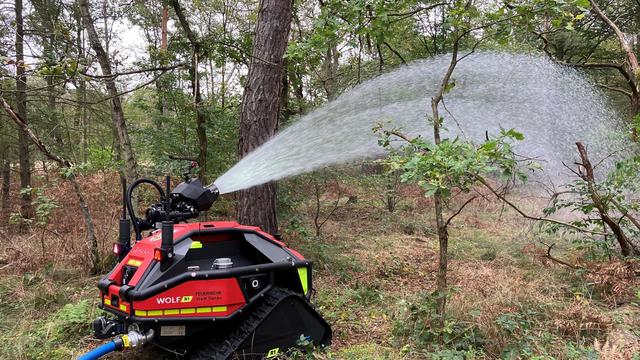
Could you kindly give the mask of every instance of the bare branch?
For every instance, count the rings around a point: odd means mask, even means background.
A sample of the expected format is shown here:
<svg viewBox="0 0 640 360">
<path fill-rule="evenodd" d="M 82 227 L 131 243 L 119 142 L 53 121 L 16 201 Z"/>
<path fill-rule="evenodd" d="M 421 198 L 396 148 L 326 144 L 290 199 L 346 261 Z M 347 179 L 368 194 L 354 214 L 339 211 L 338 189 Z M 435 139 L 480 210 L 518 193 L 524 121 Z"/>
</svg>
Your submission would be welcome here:
<svg viewBox="0 0 640 360">
<path fill-rule="evenodd" d="M 555 257 L 551 255 L 552 248 L 556 245 L 555 243 L 548 245 L 543 242 L 539 242 L 541 243 L 546 246 L 547 246 L 547 252 L 545 256 L 545 258 L 547 258 L 552 261 L 557 263 L 568 267 L 572 269 L 582 269 L 582 267 L 574 265 L 560 259 L 556 258 Z"/>
<path fill-rule="evenodd" d="M 166 154 L 167 157 L 172 160 L 181 160 L 196 161 L 197 163 L 197 157 L 193 156 L 178 155 L 170 154 Z"/>
<path fill-rule="evenodd" d="M 97 75 L 89 74 L 85 72 L 81 71 L 79 73 L 85 76 L 97 79 L 114 79 L 120 76 L 124 76 L 143 73 L 150 72 L 160 71 L 164 72 L 172 70 L 179 68 L 189 66 L 185 63 L 180 63 L 171 66 L 163 67 L 159 67 L 140 69 L 123 72 L 115 73 L 108 75 Z"/>
<path fill-rule="evenodd" d="M 473 195 L 475 196 L 473 196 L 463 203 L 455 213 L 449 217 L 445 223 L 445 227 L 449 226 L 450 222 L 457 216 L 462 212 L 462 210 L 474 200 L 479 196 Z"/>
<path fill-rule="evenodd" d="M 493 188 L 482 176 L 476 175 L 476 179 L 483 185 L 488 189 L 497 197 L 525 218 L 532 220 L 552 223 L 574 229 L 581 232 L 588 233 L 596 235 L 605 235 L 605 233 L 593 231 L 581 228 L 569 223 L 564 222 L 554 219 L 550 218 L 538 217 L 530 215 L 526 213 Z"/>
<path fill-rule="evenodd" d="M 631 99 L 633 95 L 632 94 L 632 93 L 626 90 L 621 88 L 615 87 L 605 84 L 598 83 L 597 85 L 600 87 L 616 92 L 620 93 L 630 98 Z"/>
<path fill-rule="evenodd" d="M 403 65 L 406 65 L 406 62 L 402 55 L 396 50 L 393 48 L 391 46 L 388 42 L 384 41 L 383 40 L 383 44 L 398 57 Z"/>
<path fill-rule="evenodd" d="M 27 124 L 25 120 L 19 115 L 15 112 L 0 93 L 0 104 L 9 116 L 22 130 L 31 140 L 46 157 L 56 162 L 62 166 L 69 168 L 71 167 L 71 163 L 67 160 L 57 155 L 52 153 L 37 136 Z"/>
<path fill-rule="evenodd" d="M 412 141 L 412 139 L 407 135 L 399 131 L 395 130 L 390 130 L 392 131 L 387 131 L 388 134 L 396 136 L 404 140 L 409 143 L 413 142 Z"/>
</svg>

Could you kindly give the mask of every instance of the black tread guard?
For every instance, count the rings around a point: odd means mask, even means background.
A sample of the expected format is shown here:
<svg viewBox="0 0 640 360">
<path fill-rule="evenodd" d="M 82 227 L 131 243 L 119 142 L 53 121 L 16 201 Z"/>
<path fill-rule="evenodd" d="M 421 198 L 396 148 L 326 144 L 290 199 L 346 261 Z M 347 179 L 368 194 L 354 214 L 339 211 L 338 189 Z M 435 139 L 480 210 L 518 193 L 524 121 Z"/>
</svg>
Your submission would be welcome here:
<svg viewBox="0 0 640 360">
<path fill-rule="evenodd" d="M 194 354 L 190 356 L 190 360 L 228 360 L 233 355 L 235 351 L 269 314 L 276 305 L 289 296 L 296 296 L 300 297 L 300 295 L 292 291 L 283 288 L 275 287 L 265 295 L 263 300 L 254 310 L 250 311 L 250 314 L 241 321 L 240 325 L 228 333 L 227 337 L 219 338 L 214 338 L 205 345 L 196 350 Z"/>
</svg>

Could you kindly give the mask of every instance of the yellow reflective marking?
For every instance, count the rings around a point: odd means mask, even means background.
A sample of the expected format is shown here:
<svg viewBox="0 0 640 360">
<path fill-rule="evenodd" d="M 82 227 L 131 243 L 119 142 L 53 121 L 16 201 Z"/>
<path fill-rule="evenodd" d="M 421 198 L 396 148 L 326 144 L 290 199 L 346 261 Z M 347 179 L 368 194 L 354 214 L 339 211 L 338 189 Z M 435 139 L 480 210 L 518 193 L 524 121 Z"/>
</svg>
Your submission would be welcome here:
<svg viewBox="0 0 640 360">
<path fill-rule="evenodd" d="M 127 311 L 126 307 L 125 305 L 121 305 L 119 306 L 120 310 L 121 310 L 125 312 Z"/>
<path fill-rule="evenodd" d="M 130 340 L 128 336 L 129 335 L 123 335 L 122 338 L 123 343 L 125 348 L 129 348 L 130 346 Z"/>
<path fill-rule="evenodd" d="M 186 314 L 190 314 L 199 313 L 197 314 L 208 313 L 225 312 L 229 309 L 227 306 L 217 306 L 213 307 L 209 307 L 189 308 L 177 309 L 155 310 L 143 311 L 145 310 L 135 310 L 135 316 L 148 316 L 171 315 Z"/>
<path fill-rule="evenodd" d="M 305 295 L 308 291 L 308 272 L 306 267 L 301 267 L 297 269 L 301 284 Z"/>
<path fill-rule="evenodd" d="M 127 265 L 138 267 L 142 264 L 142 261 L 133 259 L 129 259 L 127 263 Z"/>
<path fill-rule="evenodd" d="M 266 358 L 268 359 L 275 358 L 279 353 L 279 348 L 276 348 L 269 350 L 267 355 Z"/>
<path fill-rule="evenodd" d="M 199 249 L 203 247 L 202 243 L 199 241 L 193 241 L 190 247 L 192 249 Z"/>
<path fill-rule="evenodd" d="M 104 299 L 104 304 L 109 305 L 111 305 L 111 300 L 107 298 Z"/>
</svg>

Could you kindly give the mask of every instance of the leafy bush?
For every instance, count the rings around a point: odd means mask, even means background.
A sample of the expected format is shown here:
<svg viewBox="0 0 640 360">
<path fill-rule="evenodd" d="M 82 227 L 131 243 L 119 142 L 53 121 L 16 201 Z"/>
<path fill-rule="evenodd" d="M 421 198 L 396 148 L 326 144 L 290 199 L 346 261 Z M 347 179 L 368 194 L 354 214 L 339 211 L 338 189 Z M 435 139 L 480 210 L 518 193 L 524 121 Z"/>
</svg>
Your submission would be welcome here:
<svg viewBox="0 0 640 360">
<path fill-rule="evenodd" d="M 29 194 L 35 194 L 35 197 L 31 203 L 34 207 L 35 211 L 35 217 L 32 219 L 25 218 L 19 213 L 11 213 L 9 221 L 13 224 L 20 224 L 44 226 L 48 224 L 52 214 L 55 209 L 60 207 L 54 199 L 44 194 L 44 190 L 40 188 L 35 189 L 30 187 L 28 187 L 20 190 L 20 195 Z"/>
<path fill-rule="evenodd" d="M 400 306 L 402 310 L 395 320 L 392 334 L 395 342 L 399 345 L 406 343 L 411 343 L 417 348 L 438 351 L 441 346 L 452 351 L 469 351 L 473 353 L 486 342 L 475 324 L 465 324 L 450 318 L 446 318 L 444 328 L 440 329 L 437 325 L 439 317 L 436 312 L 438 295 L 434 293 L 421 293 L 415 302 L 401 301 Z M 443 352 L 443 356 L 447 355 Z M 457 354 L 456 352 L 450 354 Z"/>
</svg>

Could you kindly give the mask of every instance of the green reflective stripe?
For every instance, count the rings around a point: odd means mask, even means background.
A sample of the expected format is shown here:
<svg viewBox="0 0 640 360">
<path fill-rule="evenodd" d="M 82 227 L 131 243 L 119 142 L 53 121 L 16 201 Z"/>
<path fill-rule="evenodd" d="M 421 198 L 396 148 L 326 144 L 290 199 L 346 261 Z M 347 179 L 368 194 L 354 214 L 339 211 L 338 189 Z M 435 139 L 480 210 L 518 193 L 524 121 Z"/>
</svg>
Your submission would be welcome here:
<svg viewBox="0 0 640 360">
<path fill-rule="evenodd" d="M 301 268 L 297 268 L 298 273 L 301 283 L 304 293 L 305 294 L 307 294 L 308 290 L 308 272 L 306 267 L 299 267 Z"/>
<path fill-rule="evenodd" d="M 192 249 L 199 249 L 203 247 L 202 243 L 199 241 L 193 241 L 190 247 Z"/>
</svg>

